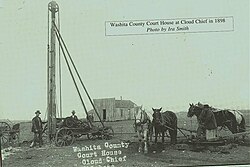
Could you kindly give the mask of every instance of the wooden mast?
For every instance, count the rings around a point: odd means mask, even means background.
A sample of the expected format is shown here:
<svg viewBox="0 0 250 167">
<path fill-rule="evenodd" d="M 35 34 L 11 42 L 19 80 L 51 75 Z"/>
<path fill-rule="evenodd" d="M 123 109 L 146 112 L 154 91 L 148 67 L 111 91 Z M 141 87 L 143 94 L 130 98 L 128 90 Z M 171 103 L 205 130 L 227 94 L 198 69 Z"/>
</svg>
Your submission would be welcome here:
<svg viewBox="0 0 250 167">
<path fill-rule="evenodd" d="M 56 71 L 56 49 L 55 42 L 56 44 L 55 27 L 53 23 L 54 21 L 55 23 L 55 18 L 56 14 L 59 10 L 59 6 L 58 5 L 55 1 L 51 1 L 48 5 L 48 9 L 51 14 L 50 41 L 48 57 L 48 82 L 48 87 L 47 85 L 48 90 L 47 103 L 48 112 L 47 116 L 48 124 L 48 132 L 49 142 L 55 136 L 56 130 L 56 83 L 55 79 Z"/>
</svg>

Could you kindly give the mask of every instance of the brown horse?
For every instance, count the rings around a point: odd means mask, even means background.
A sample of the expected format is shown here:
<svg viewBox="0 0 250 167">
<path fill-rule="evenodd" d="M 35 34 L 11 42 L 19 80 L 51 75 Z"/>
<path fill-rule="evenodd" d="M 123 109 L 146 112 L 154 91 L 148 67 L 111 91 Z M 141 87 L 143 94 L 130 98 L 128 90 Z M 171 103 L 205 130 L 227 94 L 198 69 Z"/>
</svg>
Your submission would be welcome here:
<svg viewBox="0 0 250 167">
<path fill-rule="evenodd" d="M 164 135 L 167 130 L 169 131 L 170 136 L 171 140 L 171 144 L 175 144 L 177 141 L 177 118 L 176 114 L 171 111 L 166 111 L 162 113 L 160 112 L 162 109 L 163 108 L 157 109 L 152 108 L 153 112 L 154 110 L 153 117 L 153 123 L 155 130 L 155 143 L 157 143 L 157 138 L 159 133 L 162 133 L 162 143 L 164 143 Z"/>
<path fill-rule="evenodd" d="M 226 127 L 234 134 L 235 133 L 244 132 L 246 131 L 245 124 L 245 119 L 243 115 L 239 111 L 226 109 L 222 110 L 215 109 L 209 106 L 209 108 L 214 114 L 216 120 L 217 126 Z M 191 117 L 194 115 L 198 117 L 199 117 L 200 113 L 201 113 L 202 109 L 198 104 L 200 104 L 199 102 L 197 105 L 191 104 L 188 110 L 187 116 L 190 117 Z"/>
</svg>

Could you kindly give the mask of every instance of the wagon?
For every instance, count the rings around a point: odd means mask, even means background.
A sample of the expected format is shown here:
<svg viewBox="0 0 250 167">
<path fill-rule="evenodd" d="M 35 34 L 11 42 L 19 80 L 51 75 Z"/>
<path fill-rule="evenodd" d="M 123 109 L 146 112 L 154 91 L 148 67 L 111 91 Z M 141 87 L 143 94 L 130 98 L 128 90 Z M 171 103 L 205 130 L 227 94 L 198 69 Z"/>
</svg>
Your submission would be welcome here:
<svg viewBox="0 0 250 167">
<path fill-rule="evenodd" d="M 93 123 L 92 122 L 87 120 L 85 121 L 81 120 L 77 120 L 71 117 L 66 117 L 64 120 L 63 118 L 56 133 L 55 140 L 55 144 L 58 146 L 68 146 L 74 143 L 75 140 L 82 137 L 82 136 L 86 135 L 88 139 L 94 140 L 95 139 L 106 139 L 106 140 L 110 139 L 114 136 L 114 132 L 112 128 L 113 127 L 104 126 L 100 127 L 93 125 Z"/>
<path fill-rule="evenodd" d="M 19 123 L 15 124 L 11 127 L 7 122 L 3 121 L 4 122 L 0 122 L 0 131 L 1 145 L 3 145 L 3 146 L 15 143 L 18 143 L 19 142 L 20 132 L 20 125 Z"/>
<path fill-rule="evenodd" d="M 50 34 L 51 43 L 47 45 L 49 46 L 47 50 L 48 56 L 48 62 L 47 66 L 48 72 L 47 79 L 48 83 L 48 92 L 47 90 L 48 104 L 47 108 L 48 114 L 48 125 L 49 129 L 48 134 L 50 136 L 49 140 L 54 139 L 57 146 L 66 146 L 70 145 L 78 138 L 85 135 L 90 139 L 100 138 L 103 139 L 107 139 L 111 138 L 114 134 L 112 127 L 106 127 L 103 123 L 91 98 L 82 80 L 74 62 L 72 57 L 69 52 L 60 32 L 59 28 L 55 22 L 56 18 L 56 13 L 59 13 L 58 3 L 57 5 L 54 1 L 49 3 L 48 8 L 51 13 L 51 20 L 47 21 L 52 23 L 47 25 L 51 27 L 53 33 L 48 33 L 48 37 Z M 51 128 L 55 123 L 55 118 L 58 120 L 56 117 L 56 102 L 57 100 L 55 95 L 56 93 L 56 78 L 55 80 L 56 70 L 55 57 L 61 58 L 55 55 L 55 42 L 51 42 L 56 40 L 57 38 L 59 45 L 59 50 L 61 50 L 63 54 L 64 59 L 78 95 L 80 99 L 82 106 L 87 117 L 87 121 L 82 121 L 71 117 L 61 118 L 60 117 L 61 121 L 56 123 L 56 133 L 54 134 L 55 127 Z M 96 113 L 102 125 L 101 127 L 96 126 L 90 121 L 85 102 L 84 98 L 81 96 L 84 91 L 89 101 Z M 60 75 L 59 80 L 60 93 L 59 97 L 60 103 L 60 112 L 62 107 L 61 98 L 61 74 L 59 71 Z M 61 62 L 59 59 L 60 68 L 61 70 Z M 44 132 L 46 135 L 46 128 Z"/>
<path fill-rule="evenodd" d="M 185 129 L 186 128 L 178 128 L 178 130 L 182 133 L 185 138 L 180 139 L 180 142 L 178 143 L 184 143 L 189 144 L 195 146 L 199 145 L 197 146 L 204 145 L 202 146 L 212 145 L 210 146 L 216 145 L 214 146 L 220 145 L 224 145 L 229 143 L 233 143 L 235 142 L 243 144 L 243 143 L 248 142 L 244 140 L 249 137 L 250 132 L 249 130 L 247 131 L 233 134 L 229 134 L 221 136 L 217 136 L 212 138 L 206 138 L 202 140 L 198 139 L 196 135 L 193 135 L 193 133 L 197 133 L 197 131 Z M 186 135 L 183 131 L 186 131 L 190 132 L 190 135 Z"/>
</svg>

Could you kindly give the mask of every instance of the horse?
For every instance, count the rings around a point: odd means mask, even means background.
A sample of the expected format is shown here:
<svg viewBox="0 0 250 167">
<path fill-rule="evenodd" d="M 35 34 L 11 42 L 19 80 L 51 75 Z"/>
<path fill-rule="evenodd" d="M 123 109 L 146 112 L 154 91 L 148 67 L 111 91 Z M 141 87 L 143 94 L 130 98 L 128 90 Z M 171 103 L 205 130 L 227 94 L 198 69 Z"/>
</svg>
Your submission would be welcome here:
<svg viewBox="0 0 250 167">
<path fill-rule="evenodd" d="M 164 143 L 164 135 L 167 130 L 169 131 L 170 136 L 171 140 L 171 144 L 176 144 L 177 140 L 177 117 L 175 113 L 171 111 L 166 111 L 162 113 L 160 112 L 162 109 L 163 108 L 157 109 L 152 108 L 153 112 L 154 110 L 153 117 L 153 123 L 155 130 L 155 143 L 157 143 L 157 138 L 159 133 L 161 132 L 162 134 L 162 143 Z"/>
<path fill-rule="evenodd" d="M 142 106 L 138 107 L 136 107 L 137 110 L 134 115 L 135 119 L 134 126 L 138 136 L 139 140 L 139 147 L 138 152 L 141 152 L 143 144 L 144 143 L 144 153 L 148 153 L 148 137 L 150 137 L 150 141 L 152 141 L 153 128 L 152 123 L 152 116 L 146 113 L 146 111 L 142 109 Z M 142 144 L 142 139 L 143 141 L 143 143 Z"/>
<path fill-rule="evenodd" d="M 243 132 L 247 131 L 246 130 L 245 123 L 245 119 L 243 115 L 243 114 L 236 110 L 231 110 L 227 109 L 219 110 L 207 105 L 211 111 L 213 111 L 218 128 L 219 127 L 227 127 L 233 134 Z M 194 114 L 198 118 L 203 108 L 201 107 L 200 106 L 201 103 L 196 104 L 198 105 L 190 104 L 189 104 L 190 106 L 188 110 L 187 116 L 191 118 Z"/>
</svg>

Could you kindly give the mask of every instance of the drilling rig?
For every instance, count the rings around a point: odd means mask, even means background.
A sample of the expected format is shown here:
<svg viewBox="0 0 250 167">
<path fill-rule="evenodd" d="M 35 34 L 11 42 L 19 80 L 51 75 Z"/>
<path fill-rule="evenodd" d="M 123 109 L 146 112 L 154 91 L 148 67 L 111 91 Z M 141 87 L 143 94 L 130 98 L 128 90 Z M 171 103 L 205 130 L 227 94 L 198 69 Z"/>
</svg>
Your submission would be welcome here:
<svg viewBox="0 0 250 167">
<path fill-rule="evenodd" d="M 102 121 L 98 112 L 83 82 L 72 58 L 62 37 L 60 31 L 59 8 L 58 4 L 54 1 L 51 1 L 48 5 L 48 34 L 47 57 L 47 132 L 49 141 L 55 140 L 55 145 L 61 146 L 70 145 L 74 141 L 76 136 L 87 135 L 88 138 L 96 137 L 107 138 L 105 139 L 112 137 L 114 134 L 112 127 L 106 127 Z M 76 89 L 85 113 L 87 119 L 87 123 L 79 120 L 75 121 L 70 117 L 62 118 L 61 78 L 61 70 L 60 51 L 62 51 L 64 59 L 71 77 Z M 98 127 L 93 125 L 89 115 L 88 116 L 87 108 L 76 80 L 77 78 L 80 83 L 80 85 L 84 91 L 95 112 L 99 119 L 102 127 Z M 58 107 L 56 103 L 56 41 L 58 41 L 59 46 L 58 50 L 59 66 L 59 88 L 60 102 Z M 57 118 L 57 108 L 60 108 L 60 119 Z M 60 126 L 57 124 L 57 120 L 62 121 Z"/>
<path fill-rule="evenodd" d="M 47 56 L 47 110 L 48 132 L 49 142 L 55 136 L 56 130 L 56 107 L 57 109 L 56 102 L 56 53 L 56 32 L 54 23 L 56 22 L 56 15 L 59 11 L 59 7 L 57 3 L 55 1 L 51 1 L 48 5 L 48 37 Z M 49 14 L 51 13 L 51 26 L 49 31 Z"/>
</svg>

